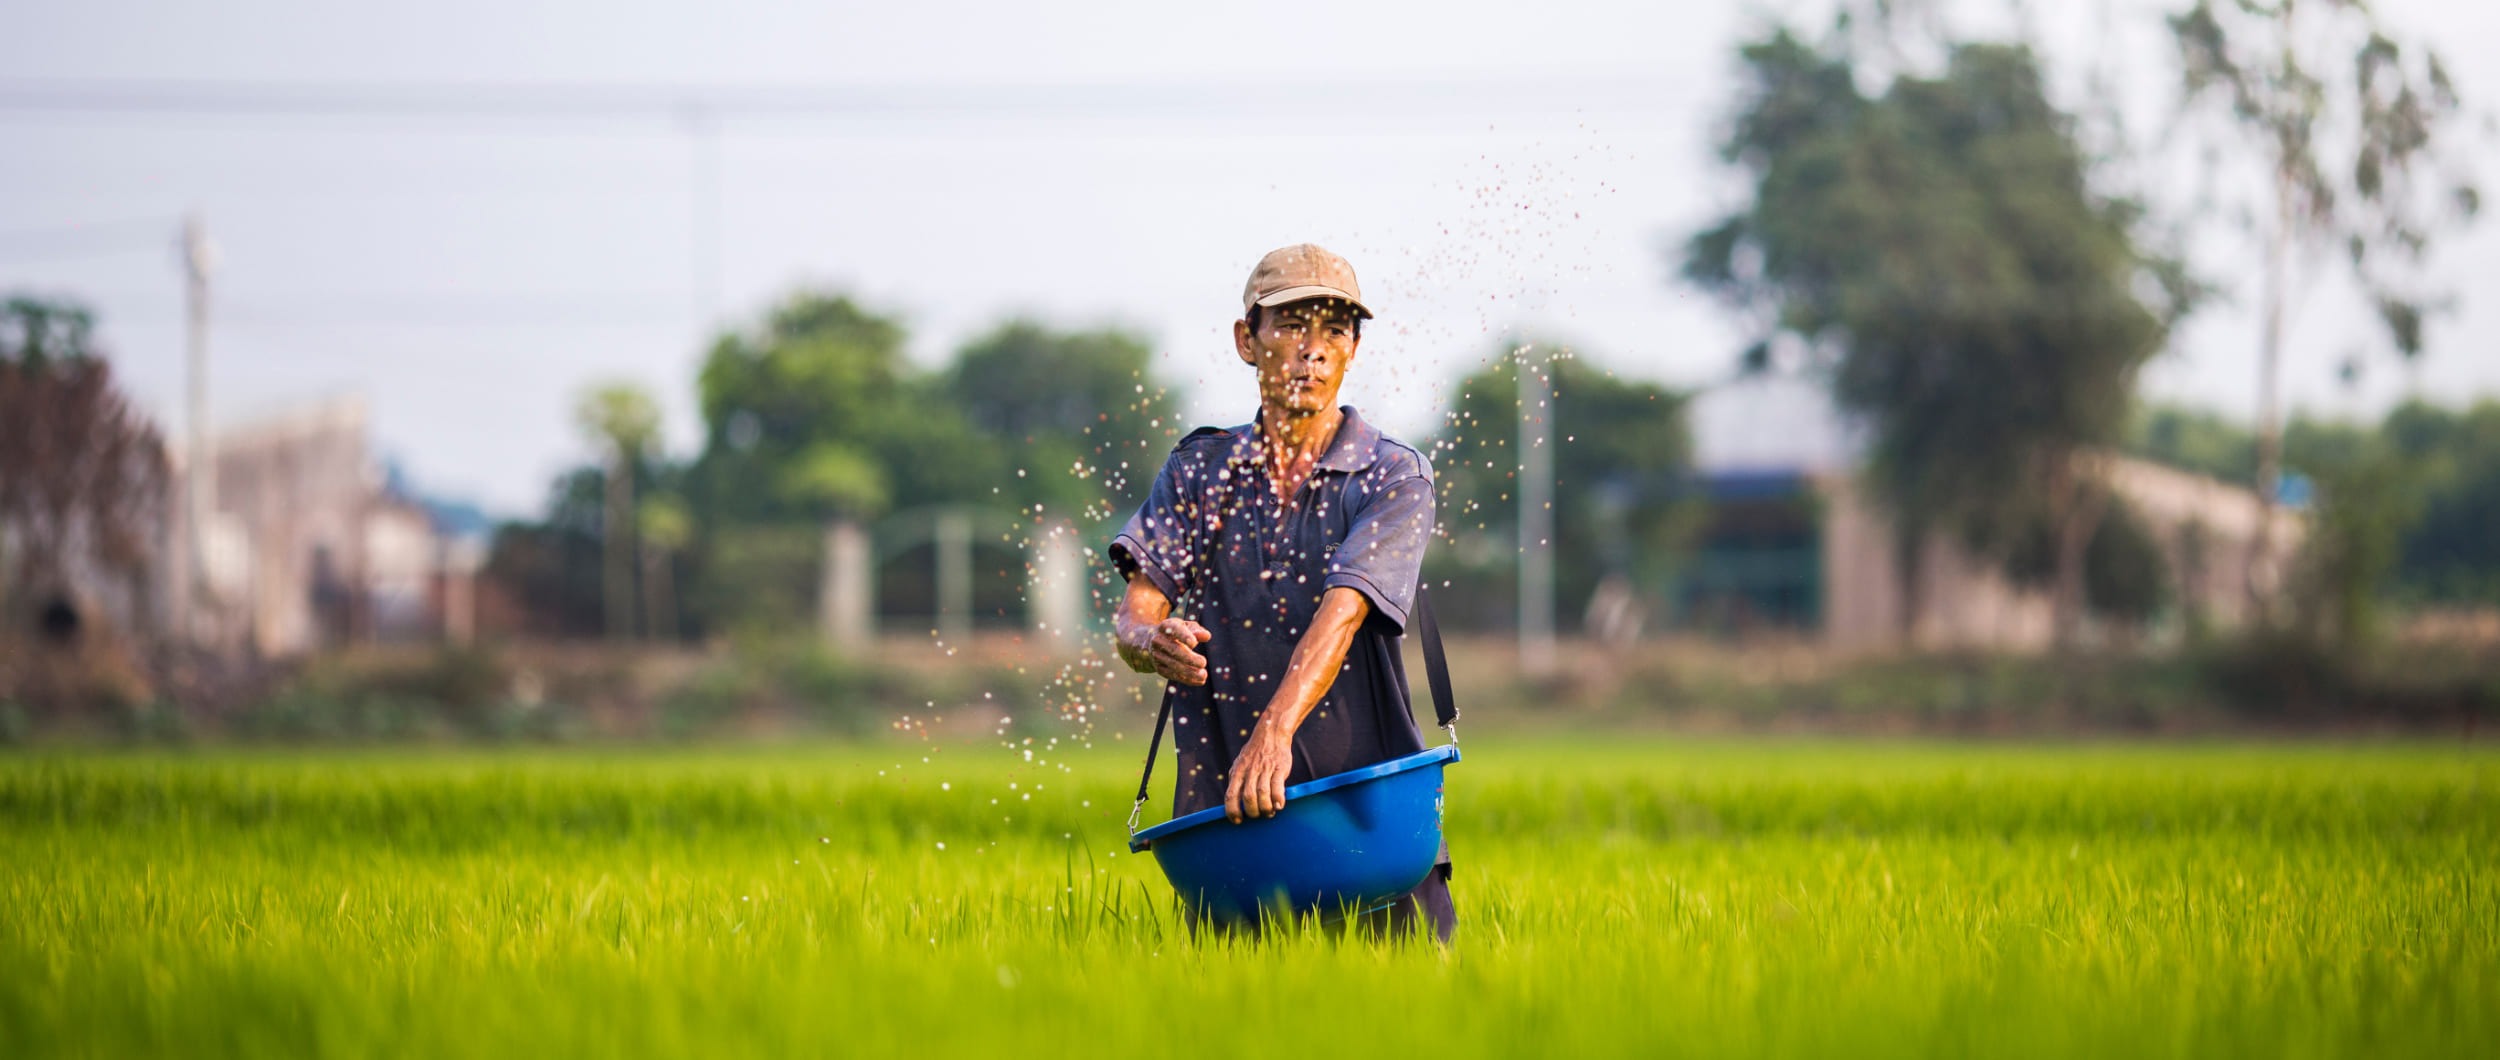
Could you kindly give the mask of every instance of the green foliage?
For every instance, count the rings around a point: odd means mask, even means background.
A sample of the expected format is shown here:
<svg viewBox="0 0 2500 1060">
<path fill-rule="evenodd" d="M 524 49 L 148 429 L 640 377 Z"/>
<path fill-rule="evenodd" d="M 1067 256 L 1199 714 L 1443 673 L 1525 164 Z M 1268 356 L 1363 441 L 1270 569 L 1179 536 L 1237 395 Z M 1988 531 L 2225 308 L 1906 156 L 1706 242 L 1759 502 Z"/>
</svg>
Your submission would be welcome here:
<svg viewBox="0 0 2500 1060">
<path fill-rule="evenodd" d="M 683 501 L 675 496 L 645 497 L 637 506 L 636 517 L 638 534 L 648 547 L 665 551 L 673 551 L 685 547 L 692 539 L 694 529 L 691 515 Z"/>
<path fill-rule="evenodd" d="M 854 517 L 884 510 L 890 504 L 890 492 L 884 467 L 851 445 L 835 442 L 819 442 L 800 452 L 783 468 L 777 486 L 783 495 L 807 506 Z"/>
<path fill-rule="evenodd" d="M 2420 517 L 2406 532 L 2396 580 L 2404 595 L 2430 603 L 2500 605 L 2500 402 L 2483 401 L 2462 412 L 2413 402 L 2392 411 L 2382 428 L 2392 449 L 2419 464 L 2423 490 Z"/>
<path fill-rule="evenodd" d="M 2174 578 L 2158 541 L 2139 515 L 2122 500 L 2113 498 L 2085 546 L 2084 567 L 2085 607 L 2103 618 L 2139 627 L 2159 616 L 2173 601 Z M 2042 517 L 2025 524 L 2005 556 L 2004 571 L 2019 585 L 2044 586 L 2055 574 L 2055 527 Z"/>
<path fill-rule="evenodd" d="M 1544 348 L 1531 346 L 1525 357 L 1549 373 L 1551 411 L 1543 413 L 1553 449 L 1556 591 L 1565 608 L 1587 599 L 1606 574 L 1621 574 L 1647 587 L 1661 583 L 1689 537 L 1695 512 L 1681 491 L 1692 448 L 1681 394 L 1654 384 L 1623 380 L 1566 352 L 1548 359 Z M 1475 624 L 1498 625 L 1514 612 L 1518 514 L 1519 354 L 1505 355 L 1458 382 L 1444 428 L 1434 440 L 1432 458 L 1440 493 L 1437 523 L 1453 544 L 1428 554 L 1429 577 L 1454 581 L 1440 609 Z"/>
<path fill-rule="evenodd" d="M 834 654 L 813 641 L 784 638 L 746 638 L 734 643 L 729 656 L 703 668 L 659 700 L 657 735 L 676 739 L 722 735 L 764 717 L 812 733 L 850 737 L 871 736 L 891 722 L 901 691 L 892 675 Z"/>
<path fill-rule="evenodd" d="M 700 372 L 700 403 L 706 427 L 704 448 L 691 473 L 691 498 L 710 523 L 816 522 L 849 505 L 874 504 L 848 514 L 872 516 L 887 502 L 926 503 L 922 479 L 905 468 L 959 456 L 944 450 L 944 438 L 965 433 L 956 410 L 928 400 L 927 387 L 915 385 L 904 357 L 905 332 L 900 322 L 873 313 L 848 298 L 800 295 L 774 311 L 755 333 L 728 333 L 717 339 Z M 877 469 L 874 485 L 854 480 L 841 488 L 797 468 L 827 459 L 828 452 L 846 452 Z M 940 451 L 916 452 L 914 444 L 935 439 Z"/>
<path fill-rule="evenodd" d="M 1952 527 L 1977 540 L 2005 541 L 2040 510 L 2062 519 L 2074 503 L 2072 454 L 2117 439 L 2138 368 L 2157 351 L 2196 293 L 2177 266 L 2136 243 L 2137 205 L 2097 194 L 2069 118 L 2047 101 L 2036 59 L 2026 47 L 1956 44 L 1940 77 L 1902 76 L 1874 97 L 1859 93 L 1853 55 L 1842 45 L 1814 48 L 1783 29 L 1742 49 L 1748 85 L 1721 150 L 1753 179 L 1753 202 L 1693 238 L 1684 249 L 1684 276 L 1739 309 L 1826 352 L 1836 399 L 1870 427 L 1870 482 L 1908 532 Z"/>
<path fill-rule="evenodd" d="M 1030 320 L 1014 320 L 966 344 L 945 377 L 945 391 L 987 443 L 1008 455 L 1018 474 L 1002 474 L 1000 493 L 1020 506 L 1036 505 L 1072 518 L 1084 512 L 1127 514 L 1140 500 L 1180 428 L 1177 402 L 1152 375 L 1152 351 L 1142 337 L 1116 330 L 1057 332 Z"/>
<path fill-rule="evenodd" d="M 2209 409 L 2148 402 L 2137 405 L 2128 423 L 2124 446 L 2126 452 L 2158 463 L 2231 483 L 2246 483 L 2253 480 L 2256 460 L 2254 434 L 2240 423 Z"/>
<path fill-rule="evenodd" d="M 2318 502 L 2313 506 L 2294 591 L 2313 642 L 2333 645 L 2349 656 L 2357 656 L 2375 646 L 2382 632 L 2382 596 L 2399 564 L 2404 538 L 2422 509 L 2418 464 L 2369 441 L 2365 439 L 2346 451 L 2313 457 L 2305 464 L 2316 481 Z"/>
<path fill-rule="evenodd" d="M 273 698 L 247 705 L 223 721 L 232 736 L 253 741 L 296 742 L 366 742 L 459 737 L 475 739 L 550 738 L 560 735 L 562 712 L 514 700 L 512 669 L 500 655 L 483 648 L 445 647 L 427 651 L 354 654 L 323 659 L 295 678 Z"/>
<path fill-rule="evenodd" d="M 14 294 L 0 303 L 0 363 L 38 372 L 54 362 L 90 360 L 96 356 L 94 344 L 94 313 L 82 304 Z"/>
<path fill-rule="evenodd" d="M 602 631 L 604 598 L 602 562 L 606 535 L 607 468 L 595 464 L 565 471 L 550 484 L 544 516 L 536 522 L 515 521 L 498 526 L 482 574 L 521 607 L 518 632 L 530 636 L 593 636 Z M 683 471 L 647 451 L 629 463 L 637 482 L 633 493 L 647 499 L 634 515 L 639 522 L 643 507 L 683 505 L 677 494 L 683 479 Z"/>
<path fill-rule="evenodd" d="M 697 553 L 685 595 L 704 629 L 792 628 L 812 623 L 821 523 L 834 517 L 869 522 L 941 505 L 963 505 L 1097 522 L 1127 513 L 1178 429 L 1173 400 L 1151 371 L 1151 349 L 1141 338 L 1115 330 L 1060 332 L 1030 321 L 1012 321 L 968 343 L 942 371 L 921 371 L 905 358 L 906 333 L 902 323 L 842 296 L 800 294 L 776 310 L 754 331 L 722 335 L 708 355 L 700 378 L 705 447 L 687 474 L 685 497 L 699 529 Z"/>
<path fill-rule="evenodd" d="M 0 876 L 0 1052 L 10 1056 L 785 1056 L 828 1041 L 861 1055 L 1139 1055 L 1168 1049 L 1178 1021 L 1214 1012 L 1260 1032 L 1214 1045 L 1213 1054 L 2194 1057 L 2254 1055 L 2466 1056 L 2500 1036 L 2500 926 L 2490 914 L 2500 818 L 2491 756 L 2447 747 L 1851 747 L 1637 741 L 1506 746 L 1453 768 L 1448 811 L 1461 921 L 1455 952 L 1286 931 L 1259 943 L 1188 935 L 1150 858 L 1126 855 L 1119 830 L 1135 762 L 1121 752 L 1021 758 L 945 744 L 774 753 L 20 757 L 0 760 Z"/>
<path fill-rule="evenodd" d="M 656 400 L 644 389 L 633 383 L 611 382 L 592 386 L 579 397 L 575 412 L 576 425 L 583 435 L 602 450 L 627 460 L 638 459 L 660 436 L 660 414 Z"/>
<path fill-rule="evenodd" d="M 724 524 L 710 532 L 699 576 L 690 580 L 689 605 L 695 613 L 705 617 L 710 632 L 742 634 L 770 633 L 795 634 L 815 628 L 823 558 L 823 529 L 813 526 Z"/>
<path fill-rule="evenodd" d="M 2263 158 L 2267 208 L 2248 212 L 2253 224 L 2280 238 L 2269 253 L 2279 256 L 2305 246 L 2339 248 L 2399 353 L 2410 358 L 2423 350 L 2425 318 L 2442 300 L 2425 282 L 2422 267 L 2434 238 L 2473 219 L 2481 198 L 2449 131 L 2467 112 L 2438 52 L 2427 45 L 2399 43 L 2369 4 L 2349 2 L 2255 4 L 2197 0 L 2169 20 L 2190 104 L 2210 109 L 2234 148 L 2253 144 Z"/>
<path fill-rule="evenodd" d="M 2139 515 L 2128 505 L 2114 501 L 2088 544 L 2085 560 L 2086 605 L 2095 613 L 2138 625 L 2149 621 L 2173 603 L 2173 577 L 2159 542 Z"/>
<path fill-rule="evenodd" d="M 2340 650 L 2332 642 L 2322 646 L 2317 632 L 2290 626 L 2249 628 L 2195 647 L 2185 660 L 2200 674 L 2210 700 L 2240 716 L 2271 724 L 2434 725 L 2471 736 L 2478 726 L 2500 719 L 2500 655 L 2492 645 L 2445 641 L 2384 641 L 2366 653 Z"/>
<path fill-rule="evenodd" d="M 2394 408 L 2376 425 L 2364 426 L 2297 416 L 2285 432 L 2285 465 L 2316 480 L 2332 540 L 2381 554 L 2391 533 L 2398 546 L 2392 565 L 2378 558 L 2358 567 L 2339 561 L 2328 565 L 2346 579 L 2364 571 L 2377 571 L 2379 593 L 2409 603 L 2444 605 L 2500 604 L 2500 402 L 2486 401 L 2458 410 L 2413 400 Z M 2254 433 L 2217 413 L 2149 404 L 2138 411 L 2130 431 L 2128 451 L 2148 459 L 2230 481 L 2245 481 L 2253 467 Z M 2346 612 L 2358 601 L 2348 593 L 2327 593 Z M 2353 503 L 2337 503 L 2338 490 Z"/>
</svg>

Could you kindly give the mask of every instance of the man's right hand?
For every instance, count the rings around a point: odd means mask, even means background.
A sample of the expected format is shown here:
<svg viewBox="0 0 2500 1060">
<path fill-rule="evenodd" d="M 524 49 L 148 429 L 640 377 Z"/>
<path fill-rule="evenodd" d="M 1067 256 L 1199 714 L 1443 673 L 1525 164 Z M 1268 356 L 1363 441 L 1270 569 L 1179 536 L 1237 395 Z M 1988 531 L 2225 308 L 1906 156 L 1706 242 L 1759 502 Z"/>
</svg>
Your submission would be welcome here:
<svg viewBox="0 0 2500 1060">
<path fill-rule="evenodd" d="M 1194 649 L 1212 640 L 1211 635 L 1202 625 L 1186 619 L 1172 617 L 1150 625 L 1140 625 L 1120 641 L 1120 656 L 1136 672 L 1157 674 L 1171 682 L 1194 686 L 1203 685 L 1208 681 L 1207 660 Z"/>
</svg>

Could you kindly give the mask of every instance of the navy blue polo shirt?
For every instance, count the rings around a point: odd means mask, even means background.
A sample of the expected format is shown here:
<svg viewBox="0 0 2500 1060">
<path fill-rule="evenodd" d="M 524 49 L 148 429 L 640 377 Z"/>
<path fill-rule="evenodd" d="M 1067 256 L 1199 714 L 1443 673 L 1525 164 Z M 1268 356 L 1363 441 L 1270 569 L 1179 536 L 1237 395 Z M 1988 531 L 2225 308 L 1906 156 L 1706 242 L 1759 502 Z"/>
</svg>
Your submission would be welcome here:
<svg viewBox="0 0 2500 1060">
<path fill-rule="evenodd" d="M 1146 577 L 1175 602 L 1174 615 L 1201 623 L 1212 639 L 1196 649 L 1208 659 L 1209 680 L 1204 686 L 1166 685 L 1178 758 L 1174 816 L 1223 805 L 1229 770 L 1276 689 L 1326 590 L 1344 585 L 1364 593 L 1371 610 L 1349 648 L 1342 672 L 1293 737 L 1294 763 L 1288 785 L 1374 764 L 1424 749 L 1413 715 L 1400 646 L 1434 519 L 1432 469 L 1421 453 L 1380 433 L 1348 406 L 1336 434 L 1295 497 L 1279 499 L 1264 467 L 1255 425 L 1199 429 L 1181 440 L 1158 473 L 1147 500 L 1112 540 L 1108 555 L 1124 577 Z"/>
</svg>

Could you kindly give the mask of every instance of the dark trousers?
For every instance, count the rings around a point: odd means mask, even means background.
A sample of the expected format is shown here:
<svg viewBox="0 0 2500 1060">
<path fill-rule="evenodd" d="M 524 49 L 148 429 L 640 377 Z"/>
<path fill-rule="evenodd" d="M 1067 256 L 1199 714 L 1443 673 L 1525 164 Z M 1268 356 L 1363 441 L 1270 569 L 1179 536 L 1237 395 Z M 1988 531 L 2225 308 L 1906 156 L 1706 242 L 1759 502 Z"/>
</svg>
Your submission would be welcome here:
<svg viewBox="0 0 2500 1060">
<path fill-rule="evenodd" d="M 1400 937 L 1416 931 L 1419 917 L 1441 945 L 1449 945 L 1454 935 L 1457 919 L 1453 901 L 1448 887 L 1449 865 L 1445 863 L 1436 866 L 1423 882 L 1386 908 L 1369 913 L 1360 918 L 1360 929 L 1371 937 Z"/>
<path fill-rule="evenodd" d="M 1383 908 L 1328 926 L 1341 932 L 1350 924 L 1367 939 L 1391 939 L 1403 937 L 1418 930 L 1419 923 L 1428 928 L 1438 943 L 1447 946 L 1453 938 L 1458 919 L 1448 885 L 1450 865 L 1436 865 L 1423 882 Z M 1263 921 L 1255 920 L 1228 923 L 1204 917 L 1185 900 L 1182 907 L 1192 933 L 1235 934 L 1257 937 L 1262 931 Z"/>
</svg>

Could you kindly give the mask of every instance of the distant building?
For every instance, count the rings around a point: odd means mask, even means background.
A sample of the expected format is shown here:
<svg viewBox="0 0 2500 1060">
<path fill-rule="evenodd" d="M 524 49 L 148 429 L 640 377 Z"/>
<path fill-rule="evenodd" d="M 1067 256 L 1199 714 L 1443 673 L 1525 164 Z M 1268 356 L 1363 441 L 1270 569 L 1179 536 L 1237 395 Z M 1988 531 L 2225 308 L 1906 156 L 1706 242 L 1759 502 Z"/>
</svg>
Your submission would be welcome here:
<svg viewBox="0 0 2500 1060">
<path fill-rule="evenodd" d="M 199 584 L 203 590 L 206 639 L 211 647 L 272 657 L 292 656 L 361 642 L 425 640 L 464 635 L 469 616 L 448 614 L 444 603 L 468 600 L 466 590 L 446 591 L 445 579 L 466 579 L 474 564 L 463 559 L 475 552 L 374 462 L 366 406 L 350 398 L 325 402 L 225 431 L 214 439 L 215 514 L 204 532 Z M 174 541 L 185 541 L 178 500 Z"/>
<path fill-rule="evenodd" d="M 2047 646 L 2051 637 L 2051 605 L 2046 591 L 2020 586 L 1944 532 L 1921 541 L 1919 626 L 1905 633 L 1895 525 L 1857 479 L 1862 443 L 1817 384 L 1791 376 L 1749 376 L 1700 394 L 1688 405 L 1697 473 L 1710 505 L 1695 555 L 1672 589 L 1676 625 L 1742 634 L 1794 635 L 1846 650 L 1972 648 L 2028 650 Z M 2253 490 L 2114 454 L 2100 462 L 2104 479 L 2147 526 L 2165 555 L 2179 611 L 2226 628 L 2244 620 L 2251 564 L 2261 564 L 2260 581 L 2275 579 L 2304 537 L 2299 515 L 2277 507 L 2267 547 L 2260 549 L 2261 505 Z"/>
</svg>

